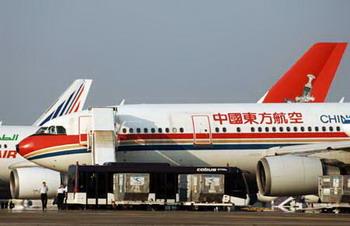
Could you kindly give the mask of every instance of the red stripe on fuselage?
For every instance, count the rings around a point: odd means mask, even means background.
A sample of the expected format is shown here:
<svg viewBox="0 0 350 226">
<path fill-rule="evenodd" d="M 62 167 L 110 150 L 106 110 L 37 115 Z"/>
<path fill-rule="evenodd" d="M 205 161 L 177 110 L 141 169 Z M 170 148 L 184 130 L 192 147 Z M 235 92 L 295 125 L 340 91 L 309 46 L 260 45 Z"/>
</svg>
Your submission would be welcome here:
<svg viewBox="0 0 350 226">
<path fill-rule="evenodd" d="M 20 149 L 20 154 L 25 155 L 30 153 L 41 149 L 64 145 L 73 144 L 78 144 L 82 141 L 87 141 L 87 135 L 85 134 L 83 135 L 34 135 L 24 139 L 19 143 Z M 300 138 L 349 138 L 344 132 L 307 132 L 301 133 L 291 132 L 289 133 L 212 133 L 212 139 L 264 139 L 262 138 L 268 139 L 291 138 L 295 139 Z M 169 134 L 163 133 L 165 134 L 118 134 L 117 139 L 121 141 L 134 140 L 150 140 L 155 139 L 162 140 L 177 140 L 194 139 L 194 133 Z M 196 134 L 196 139 L 207 139 L 208 135 L 204 133 Z"/>
<path fill-rule="evenodd" d="M 212 139 L 238 139 L 242 138 L 247 139 L 272 138 L 270 139 L 277 138 L 344 138 L 349 137 L 343 132 L 295 132 L 279 133 L 274 133 L 212 133 Z M 163 133 L 165 134 L 118 134 L 118 140 L 149 139 L 193 139 L 193 133 L 173 134 L 169 134 Z M 207 138 L 207 134 L 196 134 L 196 138 L 203 138 L 203 139 Z"/>
</svg>

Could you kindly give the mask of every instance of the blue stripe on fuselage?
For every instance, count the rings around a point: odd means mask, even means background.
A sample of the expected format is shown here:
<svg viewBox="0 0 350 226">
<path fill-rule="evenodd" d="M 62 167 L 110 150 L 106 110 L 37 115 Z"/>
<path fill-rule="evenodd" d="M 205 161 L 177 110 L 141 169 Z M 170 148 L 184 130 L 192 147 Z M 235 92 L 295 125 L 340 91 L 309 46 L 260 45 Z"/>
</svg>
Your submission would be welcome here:
<svg viewBox="0 0 350 226">
<path fill-rule="evenodd" d="M 57 156 L 61 156 L 65 155 L 76 154 L 88 153 L 87 150 L 88 149 L 75 149 L 73 150 L 68 150 L 57 152 L 51 153 L 47 153 L 39 155 L 33 156 L 34 157 L 29 157 L 28 160 L 32 160 L 46 158 Z"/>
<path fill-rule="evenodd" d="M 292 144 L 225 144 L 203 145 L 137 145 L 119 146 L 117 151 L 178 151 L 185 150 L 183 151 L 200 150 L 233 150 L 231 151 L 238 150 L 257 150 L 268 149 L 274 147 L 282 146 L 301 145 L 305 143 L 301 143 L 295 144 L 296 143 Z M 60 156 L 74 154 L 91 153 L 86 151 L 88 149 L 77 149 L 75 150 L 69 150 L 51 153 L 46 153 L 27 158 L 29 160 L 42 159 L 56 156 Z"/>
<path fill-rule="evenodd" d="M 281 144 L 272 143 L 270 144 L 221 144 L 195 145 L 191 144 L 187 145 L 138 145 L 132 145 L 118 146 L 118 151 L 138 151 L 145 150 L 152 151 L 182 150 L 188 150 L 186 151 L 195 150 L 247 150 L 268 149 L 274 147 L 282 146 L 301 145 L 305 143 Z"/>
</svg>

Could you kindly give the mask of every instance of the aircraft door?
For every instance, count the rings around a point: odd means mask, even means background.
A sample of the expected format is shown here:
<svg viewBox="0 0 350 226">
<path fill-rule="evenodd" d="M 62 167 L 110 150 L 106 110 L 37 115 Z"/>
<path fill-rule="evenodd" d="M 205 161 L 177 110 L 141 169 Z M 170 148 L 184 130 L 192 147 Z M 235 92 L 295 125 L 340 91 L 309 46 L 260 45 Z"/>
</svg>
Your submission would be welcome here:
<svg viewBox="0 0 350 226">
<path fill-rule="evenodd" d="M 210 124 L 209 117 L 206 115 L 194 115 L 192 116 L 193 128 L 193 143 L 196 145 L 207 145 L 212 144 L 212 137 Z"/>
<path fill-rule="evenodd" d="M 91 130 L 91 116 L 80 116 L 79 119 L 79 126 L 78 124 L 79 130 L 79 139 L 80 145 L 86 145 L 89 147 L 86 149 L 91 150 L 92 143 Z"/>
</svg>

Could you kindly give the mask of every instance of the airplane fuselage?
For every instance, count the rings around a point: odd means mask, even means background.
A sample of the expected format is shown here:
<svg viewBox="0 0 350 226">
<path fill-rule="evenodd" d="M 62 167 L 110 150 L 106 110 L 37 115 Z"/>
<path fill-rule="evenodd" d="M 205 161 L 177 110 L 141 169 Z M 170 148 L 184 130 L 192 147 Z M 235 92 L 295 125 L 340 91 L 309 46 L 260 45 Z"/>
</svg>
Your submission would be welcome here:
<svg viewBox="0 0 350 226">
<path fill-rule="evenodd" d="M 347 125 L 350 121 L 350 104 L 294 104 L 196 104 L 124 105 L 119 107 L 116 116 L 116 157 L 117 161 L 132 162 L 167 162 L 174 165 L 199 166 L 234 166 L 255 173 L 257 161 L 266 155 L 269 150 L 277 147 L 327 142 L 349 141 Z M 55 135 L 38 146 L 23 152 L 24 157 L 41 165 L 61 171 L 65 171 L 70 164 L 75 164 L 78 160 L 79 164 L 91 164 L 91 153 L 87 151 L 86 146 L 79 144 L 79 132 L 67 124 L 67 135 Z M 345 152 L 340 152 L 327 157 L 338 159 L 346 163 L 350 163 L 349 155 Z M 61 125 L 72 121 L 62 118 L 60 123 L 52 119 L 51 125 Z M 80 116 L 87 113 L 83 111 Z"/>
</svg>

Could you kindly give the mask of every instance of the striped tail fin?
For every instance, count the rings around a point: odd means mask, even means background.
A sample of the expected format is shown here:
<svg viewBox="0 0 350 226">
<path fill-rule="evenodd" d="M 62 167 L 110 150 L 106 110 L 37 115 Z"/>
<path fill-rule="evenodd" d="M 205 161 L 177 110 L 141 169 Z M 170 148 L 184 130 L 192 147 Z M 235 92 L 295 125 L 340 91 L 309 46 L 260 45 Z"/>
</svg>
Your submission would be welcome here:
<svg viewBox="0 0 350 226">
<path fill-rule="evenodd" d="M 65 115 L 79 111 L 83 108 L 90 88 L 91 86 L 92 80 L 86 79 L 79 79 L 74 81 L 68 89 L 58 98 L 56 102 L 47 109 L 37 120 L 33 125 L 36 126 L 42 126 L 47 122 L 51 120 L 60 116 Z"/>
</svg>

